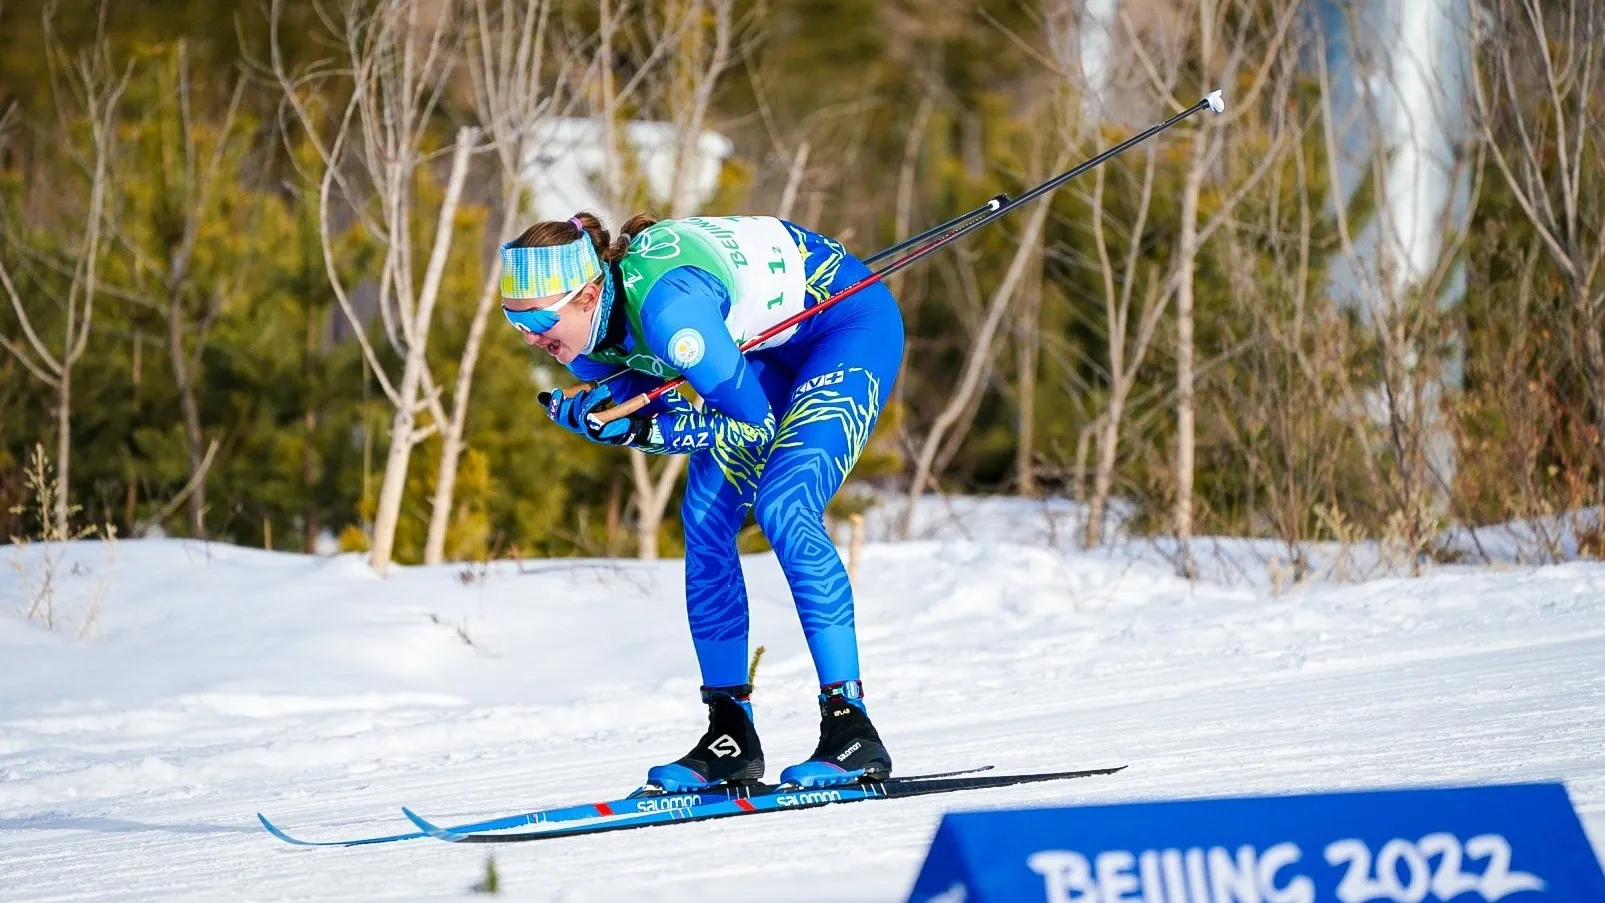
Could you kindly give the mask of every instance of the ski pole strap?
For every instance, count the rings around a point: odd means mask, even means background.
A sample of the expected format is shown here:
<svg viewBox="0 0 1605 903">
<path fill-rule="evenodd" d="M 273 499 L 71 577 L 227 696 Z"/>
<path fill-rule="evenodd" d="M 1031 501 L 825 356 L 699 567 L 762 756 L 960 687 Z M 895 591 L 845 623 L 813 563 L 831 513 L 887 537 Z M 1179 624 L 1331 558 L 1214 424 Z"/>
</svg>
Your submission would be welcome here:
<svg viewBox="0 0 1605 903">
<path fill-rule="evenodd" d="M 701 686 L 701 698 L 704 704 L 711 704 L 714 696 L 727 696 L 740 701 L 746 701 L 751 695 L 753 688 L 752 684 L 747 684 L 719 687 Z"/>
<path fill-rule="evenodd" d="M 862 681 L 856 679 L 821 686 L 821 696 L 828 698 L 839 697 L 850 699 L 863 699 Z"/>
</svg>

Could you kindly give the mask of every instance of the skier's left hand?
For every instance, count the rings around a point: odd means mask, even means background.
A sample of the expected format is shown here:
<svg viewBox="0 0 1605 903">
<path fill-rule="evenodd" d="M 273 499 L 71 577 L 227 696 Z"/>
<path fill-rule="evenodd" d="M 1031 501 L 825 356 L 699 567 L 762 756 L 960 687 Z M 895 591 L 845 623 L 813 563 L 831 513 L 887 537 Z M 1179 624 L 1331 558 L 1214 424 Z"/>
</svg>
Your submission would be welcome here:
<svg viewBox="0 0 1605 903">
<path fill-rule="evenodd" d="M 553 421 L 567 430 L 595 442 L 624 446 L 633 445 L 650 430 L 650 418 L 639 414 L 604 423 L 594 418 L 612 398 L 609 386 L 602 385 L 568 396 L 561 389 L 539 394 L 538 398 Z"/>
</svg>

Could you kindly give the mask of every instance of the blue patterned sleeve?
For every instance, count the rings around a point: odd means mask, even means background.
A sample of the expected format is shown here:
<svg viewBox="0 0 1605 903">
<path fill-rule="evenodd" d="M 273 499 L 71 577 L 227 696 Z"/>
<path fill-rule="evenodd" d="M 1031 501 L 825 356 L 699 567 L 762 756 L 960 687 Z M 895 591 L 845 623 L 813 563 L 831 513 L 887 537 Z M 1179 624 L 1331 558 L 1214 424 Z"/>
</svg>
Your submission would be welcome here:
<svg viewBox="0 0 1605 903">
<path fill-rule="evenodd" d="M 731 301 L 722 282 L 700 269 L 687 266 L 669 271 L 656 282 L 642 305 L 642 321 L 648 348 L 656 356 L 681 372 L 705 402 L 701 411 L 677 393 L 654 419 L 653 441 L 642 450 L 660 453 L 687 453 L 706 448 L 766 448 L 775 434 L 775 419 L 764 390 L 725 326 L 724 317 Z"/>
</svg>

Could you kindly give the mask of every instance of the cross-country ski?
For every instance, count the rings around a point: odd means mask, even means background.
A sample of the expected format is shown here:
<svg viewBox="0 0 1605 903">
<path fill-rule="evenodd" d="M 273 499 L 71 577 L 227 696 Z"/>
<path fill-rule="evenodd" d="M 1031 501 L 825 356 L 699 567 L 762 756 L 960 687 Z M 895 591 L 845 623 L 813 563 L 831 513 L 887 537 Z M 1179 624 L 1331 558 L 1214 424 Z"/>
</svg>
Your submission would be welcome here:
<svg viewBox="0 0 1605 903">
<path fill-rule="evenodd" d="M 699 791 L 680 793 L 636 792 L 619 799 L 546 808 L 454 826 L 443 830 L 455 834 L 497 831 L 533 825 L 575 821 L 624 815 L 661 813 L 719 800 L 746 799 L 776 791 L 781 785 L 754 783 L 746 785 L 723 785 Z M 279 839 L 296 846 L 361 846 L 422 838 L 441 830 L 379 835 L 353 839 L 312 841 L 291 836 L 261 813 L 257 813 L 257 819 L 268 832 Z M 989 765 L 966 769 L 897 778 L 897 783 L 923 782 L 990 771 L 994 767 Z M 1029 782 L 1030 776 L 1012 778 L 1000 783 L 978 783 L 954 787 L 950 789 L 972 789 Z"/>
</svg>

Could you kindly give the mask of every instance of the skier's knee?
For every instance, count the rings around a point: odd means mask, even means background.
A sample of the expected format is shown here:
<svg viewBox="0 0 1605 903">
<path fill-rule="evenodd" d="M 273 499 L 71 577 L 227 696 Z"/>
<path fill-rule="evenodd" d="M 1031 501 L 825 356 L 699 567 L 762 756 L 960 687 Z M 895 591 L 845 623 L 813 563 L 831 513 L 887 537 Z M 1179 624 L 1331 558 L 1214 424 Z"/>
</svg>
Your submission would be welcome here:
<svg viewBox="0 0 1605 903">
<path fill-rule="evenodd" d="M 761 487 L 755 500 L 753 511 L 754 517 L 760 528 L 773 546 L 778 546 L 778 540 L 784 520 L 785 501 L 783 497 L 765 487 Z"/>
<path fill-rule="evenodd" d="M 782 487 L 766 484 L 758 492 L 754 507 L 755 518 L 771 545 L 778 550 L 802 533 L 816 527 L 822 529 L 823 513 L 810 505 L 799 494 L 788 492 Z"/>
</svg>

